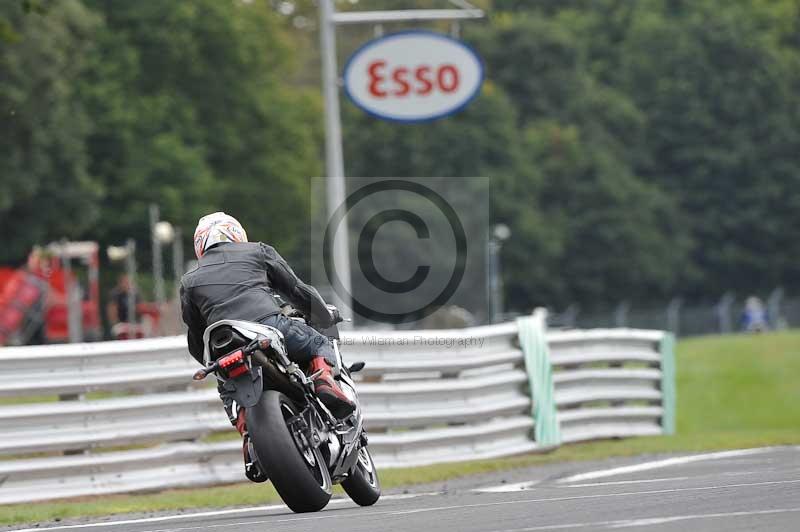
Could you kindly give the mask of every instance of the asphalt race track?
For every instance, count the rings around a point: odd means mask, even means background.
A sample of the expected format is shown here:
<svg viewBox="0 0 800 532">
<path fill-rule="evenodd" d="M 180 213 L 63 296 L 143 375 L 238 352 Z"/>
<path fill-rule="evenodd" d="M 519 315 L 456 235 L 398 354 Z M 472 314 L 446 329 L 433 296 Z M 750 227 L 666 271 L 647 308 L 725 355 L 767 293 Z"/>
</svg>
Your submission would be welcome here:
<svg viewBox="0 0 800 532">
<path fill-rule="evenodd" d="M 459 480 L 444 486 L 417 488 L 406 493 L 389 493 L 373 508 L 360 508 L 345 500 L 335 500 L 325 511 L 314 514 L 294 514 L 279 506 L 152 517 L 115 517 L 105 521 L 76 524 L 44 525 L 31 530 L 98 532 L 180 532 L 201 531 L 240 532 L 269 531 L 379 532 L 412 531 L 419 532 L 452 531 L 501 532 L 551 530 L 607 530 L 614 529 L 668 531 L 800 531 L 800 447 L 783 447 L 696 455 L 676 455 L 562 464 Z"/>
</svg>

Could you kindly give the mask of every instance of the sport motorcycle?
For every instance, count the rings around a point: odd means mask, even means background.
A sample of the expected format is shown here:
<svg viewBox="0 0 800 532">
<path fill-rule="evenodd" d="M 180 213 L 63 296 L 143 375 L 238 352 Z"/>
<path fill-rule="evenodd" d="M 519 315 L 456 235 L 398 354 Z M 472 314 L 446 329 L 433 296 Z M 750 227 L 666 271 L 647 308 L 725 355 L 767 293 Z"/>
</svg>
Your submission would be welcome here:
<svg viewBox="0 0 800 532">
<path fill-rule="evenodd" d="M 308 375 L 295 363 L 288 358 L 283 335 L 276 328 L 253 322 L 234 320 L 220 320 L 207 327 L 203 337 L 205 366 L 195 373 L 194 380 L 201 380 L 210 374 L 215 375 L 224 393 L 233 398 L 240 408 L 244 408 L 250 441 L 249 453 L 259 471 L 268 476 L 283 501 L 293 512 L 312 512 L 322 510 L 331 499 L 333 485 L 340 484 L 353 501 L 362 506 L 372 505 L 380 498 L 381 489 L 377 471 L 370 453 L 361 410 L 352 374 L 364 368 L 364 362 L 357 362 L 347 367 L 343 365 L 339 347 L 339 333 L 336 325 L 321 332 L 331 339 L 336 356 L 336 365 L 332 371 L 341 389 L 358 406 L 346 419 L 336 419 L 315 394 L 313 381 L 317 374 Z M 291 319 L 309 321 L 296 310 L 284 307 L 284 313 Z M 341 322 L 338 311 L 333 314 Z"/>
</svg>

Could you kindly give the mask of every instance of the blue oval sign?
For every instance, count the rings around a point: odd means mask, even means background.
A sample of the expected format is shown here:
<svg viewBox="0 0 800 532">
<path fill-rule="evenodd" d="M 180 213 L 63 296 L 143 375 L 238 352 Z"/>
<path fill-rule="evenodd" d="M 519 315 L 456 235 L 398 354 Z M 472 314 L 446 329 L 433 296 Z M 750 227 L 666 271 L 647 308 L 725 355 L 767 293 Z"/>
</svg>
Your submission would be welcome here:
<svg viewBox="0 0 800 532">
<path fill-rule="evenodd" d="M 479 93 L 483 80 L 483 65 L 474 50 L 460 41 L 438 33 L 427 31 L 407 31 L 390 34 L 371 41 L 362 46 L 349 58 L 344 70 L 344 82 L 346 94 L 359 107 L 371 115 L 388 120 L 404 122 L 421 122 L 433 120 L 457 112 L 469 103 Z"/>
</svg>

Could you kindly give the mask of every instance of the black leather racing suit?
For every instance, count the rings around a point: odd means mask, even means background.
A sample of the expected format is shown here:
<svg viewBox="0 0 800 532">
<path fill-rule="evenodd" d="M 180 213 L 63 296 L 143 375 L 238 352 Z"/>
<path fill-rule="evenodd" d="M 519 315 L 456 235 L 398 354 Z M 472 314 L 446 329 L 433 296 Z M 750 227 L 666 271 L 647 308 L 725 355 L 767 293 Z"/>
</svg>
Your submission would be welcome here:
<svg viewBox="0 0 800 532">
<path fill-rule="evenodd" d="M 279 329 L 284 337 L 289 358 L 304 366 L 315 356 L 323 356 L 335 366 L 335 356 L 331 342 L 310 326 L 283 316 L 272 291 L 276 292 L 304 314 L 315 324 L 323 329 L 333 325 L 332 317 L 319 293 L 312 287 L 302 282 L 275 249 L 263 243 L 221 243 L 207 250 L 198 262 L 198 267 L 183 275 L 180 291 L 183 320 L 188 327 L 187 339 L 189 351 L 198 362 L 203 363 L 203 334 L 207 326 L 223 319 L 241 320 L 262 323 Z M 223 395 L 222 399 L 231 421 L 235 423 L 236 413 L 231 405 L 231 400 Z"/>
</svg>

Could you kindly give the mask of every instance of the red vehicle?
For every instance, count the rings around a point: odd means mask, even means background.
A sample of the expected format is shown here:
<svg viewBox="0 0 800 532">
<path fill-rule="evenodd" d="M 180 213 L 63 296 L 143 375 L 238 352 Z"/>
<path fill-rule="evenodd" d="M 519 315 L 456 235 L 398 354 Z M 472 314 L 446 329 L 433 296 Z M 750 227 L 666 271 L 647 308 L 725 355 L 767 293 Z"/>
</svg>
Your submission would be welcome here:
<svg viewBox="0 0 800 532">
<path fill-rule="evenodd" d="M 66 342 L 70 340 L 70 315 L 67 294 L 72 293 L 75 306 L 79 311 L 72 317 L 74 339 L 94 340 L 102 338 L 99 293 L 99 245 L 95 242 L 64 242 L 51 244 L 44 248 L 35 248 L 29 256 L 26 267 L 20 269 L 0 268 L 0 345 L 18 345 L 34 342 Z"/>
</svg>

